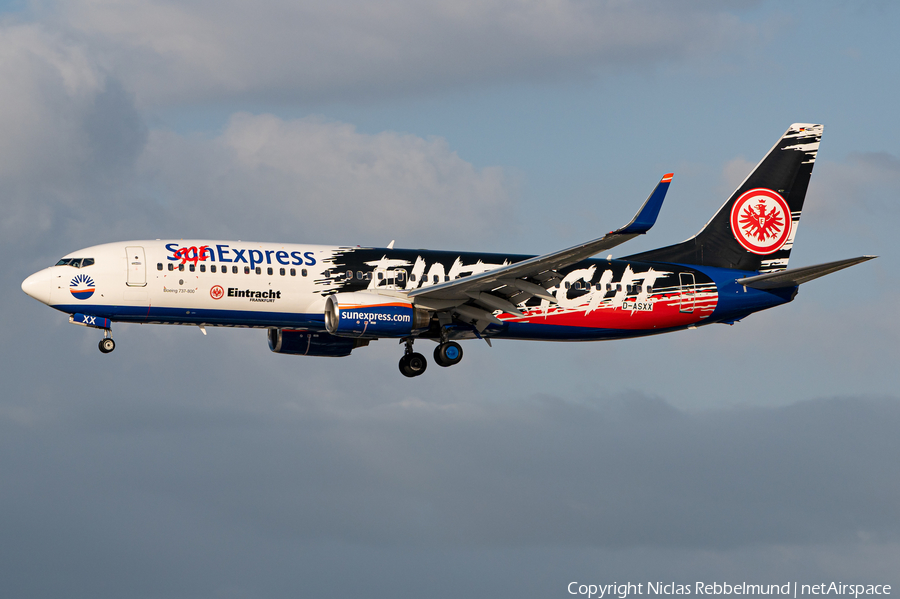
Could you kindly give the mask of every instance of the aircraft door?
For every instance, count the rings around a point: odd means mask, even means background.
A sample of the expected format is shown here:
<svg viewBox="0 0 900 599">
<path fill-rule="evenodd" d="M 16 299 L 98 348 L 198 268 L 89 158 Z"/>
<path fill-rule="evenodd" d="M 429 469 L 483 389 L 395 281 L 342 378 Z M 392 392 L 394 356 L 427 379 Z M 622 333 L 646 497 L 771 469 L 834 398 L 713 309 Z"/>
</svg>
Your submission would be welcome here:
<svg viewBox="0 0 900 599">
<path fill-rule="evenodd" d="M 127 275 L 126 285 L 130 287 L 143 287 L 147 285 L 146 276 L 146 269 L 144 248 L 139 246 L 131 246 L 125 248 L 126 253 Z"/>
<path fill-rule="evenodd" d="M 679 272 L 680 290 L 680 304 L 679 311 L 683 313 L 692 313 L 694 309 L 696 296 L 695 278 L 693 273 L 687 272 Z"/>
</svg>

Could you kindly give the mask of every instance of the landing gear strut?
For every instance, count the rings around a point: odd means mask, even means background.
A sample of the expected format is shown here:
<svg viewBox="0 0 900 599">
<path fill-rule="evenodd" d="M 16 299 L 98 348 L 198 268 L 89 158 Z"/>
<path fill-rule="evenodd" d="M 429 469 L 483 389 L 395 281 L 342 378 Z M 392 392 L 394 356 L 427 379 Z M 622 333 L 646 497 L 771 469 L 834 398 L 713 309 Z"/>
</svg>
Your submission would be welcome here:
<svg viewBox="0 0 900 599">
<path fill-rule="evenodd" d="M 463 354 L 461 346 L 457 342 L 448 341 L 448 334 L 445 327 L 441 333 L 441 340 L 434 351 L 434 360 L 439 366 L 446 367 L 453 366 L 461 361 Z"/>
<path fill-rule="evenodd" d="M 110 336 L 111 333 L 109 329 L 104 329 L 104 337 L 99 343 L 99 351 L 105 354 L 112 352 L 115 348 L 115 342 Z"/>
<path fill-rule="evenodd" d="M 425 358 L 422 354 L 413 351 L 413 340 L 410 336 L 405 339 L 406 345 L 405 354 L 401 359 L 399 363 L 399 368 L 402 374 L 407 377 L 415 377 L 424 373 L 427 367 L 427 362 Z"/>
</svg>

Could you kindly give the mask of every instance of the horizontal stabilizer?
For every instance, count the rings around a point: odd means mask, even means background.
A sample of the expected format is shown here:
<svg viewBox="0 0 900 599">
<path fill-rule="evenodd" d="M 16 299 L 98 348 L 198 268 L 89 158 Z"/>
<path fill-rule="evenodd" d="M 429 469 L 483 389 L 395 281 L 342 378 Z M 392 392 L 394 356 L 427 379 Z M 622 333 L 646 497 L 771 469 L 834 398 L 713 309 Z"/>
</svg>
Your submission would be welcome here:
<svg viewBox="0 0 900 599">
<path fill-rule="evenodd" d="M 878 256 L 861 256 L 807 267 L 795 268 L 738 279 L 736 283 L 756 289 L 772 289 L 794 287 L 804 283 L 863 262 L 876 258 Z"/>
</svg>

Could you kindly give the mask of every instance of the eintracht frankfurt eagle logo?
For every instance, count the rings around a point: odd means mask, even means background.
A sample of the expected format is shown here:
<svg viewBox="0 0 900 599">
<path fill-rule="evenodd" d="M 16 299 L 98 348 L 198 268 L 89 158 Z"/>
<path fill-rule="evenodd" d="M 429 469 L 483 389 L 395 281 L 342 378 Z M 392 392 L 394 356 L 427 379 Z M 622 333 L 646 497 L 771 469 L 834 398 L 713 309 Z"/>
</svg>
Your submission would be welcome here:
<svg viewBox="0 0 900 599">
<path fill-rule="evenodd" d="M 788 240 L 791 227 L 791 215 L 787 202 L 777 193 L 768 189 L 758 188 L 746 192 L 734 203 L 731 213 L 731 229 L 736 239 L 744 248 L 753 253 L 763 255 L 779 251 Z"/>
</svg>

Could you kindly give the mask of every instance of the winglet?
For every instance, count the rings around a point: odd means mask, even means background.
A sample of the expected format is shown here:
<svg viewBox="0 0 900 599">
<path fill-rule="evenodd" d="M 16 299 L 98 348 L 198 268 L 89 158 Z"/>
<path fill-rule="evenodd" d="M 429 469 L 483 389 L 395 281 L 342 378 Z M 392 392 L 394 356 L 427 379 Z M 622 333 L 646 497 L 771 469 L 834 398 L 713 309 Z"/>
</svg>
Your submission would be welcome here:
<svg viewBox="0 0 900 599">
<path fill-rule="evenodd" d="M 624 227 L 612 232 L 616 234 L 642 234 L 647 232 L 655 223 L 670 184 L 675 173 L 668 173 L 663 176 L 658 184 L 629 224 Z"/>
</svg>

